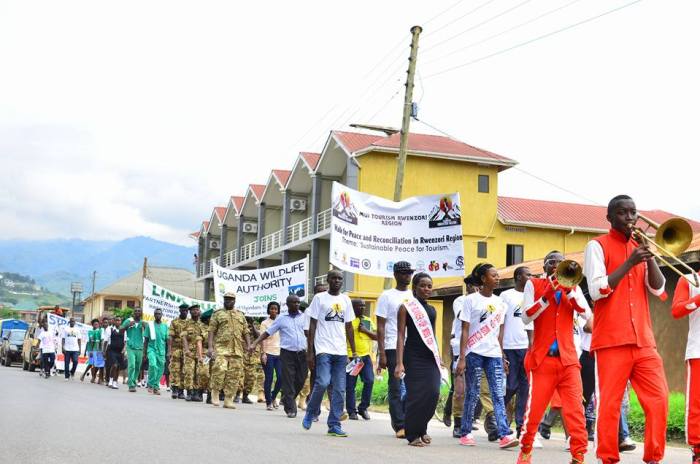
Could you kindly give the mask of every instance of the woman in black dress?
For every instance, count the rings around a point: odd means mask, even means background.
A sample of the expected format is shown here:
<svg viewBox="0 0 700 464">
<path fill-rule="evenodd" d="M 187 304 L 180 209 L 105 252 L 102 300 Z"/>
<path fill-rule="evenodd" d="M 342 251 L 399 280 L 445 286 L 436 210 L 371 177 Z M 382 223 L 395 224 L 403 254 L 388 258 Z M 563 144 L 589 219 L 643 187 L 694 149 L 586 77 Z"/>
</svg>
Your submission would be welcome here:
<svg viewBox="0 0 700 464">
<path fill-rule="evenodd" d="M 433 353 L 423 341 L 411 317 L 403 304 L 398 310 L 397 327 L 398 336 L 397 345 L 397 364 L 394 374 L 397 378 L 403 377 L 406 389 L 405 410 L 405 426 L 406 438 L 411 446 L 424 446 L 430 444 L 431 439 L 427 432 L 427 426 L 435 411 L 438 402 L 440 390 L 440 371 L 436 363 Z M 413 294 L 426 311 L 434 333 L 436 316 L 436 309 L 426 302 L 432 292 L 432 279 L 427 273 L 416 273 L 412 280 Z"/>
</svg>

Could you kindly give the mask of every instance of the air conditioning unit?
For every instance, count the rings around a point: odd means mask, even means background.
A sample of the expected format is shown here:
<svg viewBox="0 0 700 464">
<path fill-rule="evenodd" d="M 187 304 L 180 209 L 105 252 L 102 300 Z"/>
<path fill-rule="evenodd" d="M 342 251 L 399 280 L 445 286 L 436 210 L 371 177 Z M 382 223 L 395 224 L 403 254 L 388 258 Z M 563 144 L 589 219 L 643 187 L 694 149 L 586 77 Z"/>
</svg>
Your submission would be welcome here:
<svg viewBox="0 0 700 464">
<path fill-rule="evenodd" d="M 293 211 L 305 211 L 306 209 L 306 200 L 300 199 L 291 199 L 290 204 L 290 210 Z"/>
<path fill-rule="evenodd" d="M 258 224 L 253 222 L 248 222 L 250 223 L 243 223 L 243 233 L 257 234 L 258 230 Z"/>
<path fill-rule="evenodd" d="M 220 249 L 220 242 L 217 240 L 210 240 L 209 243 L 209 248 L 212 249 L 216 249 L 214 250 Z"/>
</svg>

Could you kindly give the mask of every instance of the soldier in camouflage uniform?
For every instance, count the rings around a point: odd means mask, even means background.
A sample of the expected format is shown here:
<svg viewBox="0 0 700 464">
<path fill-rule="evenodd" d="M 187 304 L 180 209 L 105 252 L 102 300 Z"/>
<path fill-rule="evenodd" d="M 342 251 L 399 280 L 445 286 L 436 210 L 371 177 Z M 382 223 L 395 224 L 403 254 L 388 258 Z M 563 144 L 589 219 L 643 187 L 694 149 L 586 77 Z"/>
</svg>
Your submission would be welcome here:
<svg viewBox="0 0 700 464">
<path fill-rule="evenodd" d="M 186 401 L 201 401 L 201 393 L 199 393 L 195 384 L 195 377 L 196 363 L 203 361 L 202 340 L 202 332 L 199 321 L 200 311 L 200 307 L 196 304 L 189 307 L 190 317 L 185 331 L 183 343 L 184 360 L 183 373 L 183 386 L 187 390 Z"/>
<path fill-rule="evenodd" d="M 262 384 L 260 379 L 263 373 L 260 360 L 262 352 L 261 346 L 257 346 L 252 353 L 246 352 L 243 359 L 243 368 L 244 374 L 240 381 L 236 395 L 236 403 L 242 390 L 243 393 L 242 402 L 246 404 L 252 404 L 253 402 L 249 397 L 250 393 L 255 391 L 256 386 L 258 387 Z M 247 317 L 246 319 L 250 331 L 256 339 L 259 334 L 259 324 L 252 318 Z"/>
<path fill-rule="evenodd" d="M 189 323 L 187 316 L 189 308 L 187 304 L 183 303 L 179 307 L 180 314 L 178 319 L 171 321 L 168 341 L 169 365 L 171 392 L 172 399 L 184 399 L 183 358 L 183 338 L 186 328 Z"/>
<path fill-rule="evenodd" d="M 199 390 L 199 396 L 198 400 L 203 401 L 202 396 L 206 391 L 207 395 L 207 403 L 210 404 L 211 393 L 209 392 L 210 374 L 210 370 L 212 363 L 208 362 L 205 365 L 204 360 L 197 362 L 195 368 L 195 388 Z M 208 342 L 209 320 L 211 316 L 200 319 L 199 323 L 203 341 L 203 352 L 206 352 L 208 348 Z"/>
<path fill-rule="evenodd" d="M 250 343 L 249 335 L 250 331 L 244 316 L 241 312 L 234 309 L 235 303 L 235 293 L 227 292 L 224 296 L 224 308 L 216 311 L 210 319 L 208 341 L 208 356 L 214 361 L 211 369 L 210 388 L 214 393 L 211 398 L 213 406 L 219 407 L 219 398 L 217 392 L 223 389 L 225 395 L 224 408 L 235 409 L 233 398 L 243 373 L 243 356 Z"/>
</svg>

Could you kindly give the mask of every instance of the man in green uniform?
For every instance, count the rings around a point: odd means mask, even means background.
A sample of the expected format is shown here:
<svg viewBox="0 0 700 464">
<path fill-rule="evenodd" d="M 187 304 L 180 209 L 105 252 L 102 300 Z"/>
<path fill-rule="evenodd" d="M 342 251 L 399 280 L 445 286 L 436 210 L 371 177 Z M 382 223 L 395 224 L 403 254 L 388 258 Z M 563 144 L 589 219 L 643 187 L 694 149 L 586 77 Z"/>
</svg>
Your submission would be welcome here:
<svg viewBox="0 0 700 464">
<path fill-rule="evenodd" d="M 149 365 L 148 374 L 148 392 L 156 395 L 160 395 L 160 380 L 163 374 L 165 363 L 166 349 L 166 345 L 168 338 L 168 326 L 162 322 L 162 311 L 159 309 L 154 309 L 154 315 L 155 321 L 149 321 L 145 329 L 145 333 L 146 337 L 145 342 Z"/>
<path fill-rule="evenodd" d="M 213 406 L 218 407 L 219 403 L 218 392 L 223 389 L 225 395 L 224 408 L 235 409 L 233 399 L 242 374 L 243 362 L 243 356 L 250 343 L 248 325 L 243 314 L 235 309 L 235 293 L 227 292 L 224 296 L 224 308 L 216 311 L 210 321 L 208 339 L 208 355 L 213 361 L 210 383 L 210 387 L 213 393 L 211 397 Z"/>
<path fill-rule="evenodd" d="M 201 362 L 203 358 L 202 351 L 202 332 L 199 320 L 200 310 L 198 305 L 192 305 L 189 309 L 190 315 L 183 342 L 184 357 L 183 378 L 183 387 L 187 390 L 186 401 L 201 401 L 201 397 L 195 384 L 195 380 L 196 364 Z"/>
<path fill-rule="evenodd" d="M 211 404 L 211 392 L 209 391 L 210 385 L 210 373 L 212 364 L 208 357 L 196 364 L 195 383 L 200 392 L 200 397 L 199 401 L 202 401 L 201 395 L 205 392 L 207 393 L 207 404 Z M 203 352 L 207 353 L 208 347 L 208 342 L 209 324 L 211 315 L 209 315 L 205 318 L 200 318 L 200 327 L 202 331 L 203 345 Z"/>
<path fill-rule="evenodd" d="M 133 317 L 126 319 L 122 324 L 121 328 L 126 329 L 127 341 L 128 381 L 129 392 L 136 392 L 136 385 L 141 368 L 143 357 L 144 333 L 145 323 L 141 320 L 142 314 L 141 308 L 134 308 Z"/>
<path fill-rule="evenodd" d="M 179 306 L 180 315 L 178 319 L 173 320 L 170 325 L 168 343 L 170 382 L 172 399 L 184 399 L 183 386 L 183 338 L 188 324 L 187 317 L 189 306 L 184 303 Z"/>
</svg>

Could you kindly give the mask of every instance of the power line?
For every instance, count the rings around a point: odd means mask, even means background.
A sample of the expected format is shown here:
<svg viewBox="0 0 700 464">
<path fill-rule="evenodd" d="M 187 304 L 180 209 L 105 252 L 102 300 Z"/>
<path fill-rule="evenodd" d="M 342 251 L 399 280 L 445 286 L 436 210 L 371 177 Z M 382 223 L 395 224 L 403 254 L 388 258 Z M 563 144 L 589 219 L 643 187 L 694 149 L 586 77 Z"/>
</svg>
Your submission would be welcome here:
<svg viewBox="0 0 700 464">
<path fill-rule="evenodd" d="M 438 32 L 444 29 L 466 17 L 476 12 L 492 3 L 497 0 L 488 0 L 469 11 L 451 21 L 450 21 L 437 29 L 426 33 L 425 37 L 433 35 Z"/>
<path fill-rule="evenodd" d="M 589 203 L 600 206 L 600 203 L 570 190 L 541 177 L 531 173 L 517 166 L 513 166 L 513 169 L 517 170 L 546 184 L 576 197 L 584 200 Z M 434 126 L 424 121 L 417 118 L 413 119 L 449 138 L 455 141 L 469 145 L 465 142 Z"/>
<path fill-rule="evenodd" d="M 453 51 L 423 63 L 424 65 L 439 61 L 445 58 L 473 47 L 484 43 L 520 28 L 530 24 L 550 15 L 569 7 L 570 6 L 581 1 L 582 0 L 573 0 L 563 5 L 547 11 L 537 16 L 503 31 L 492 35 L 478 41 L 472 43 Z"/>
<path fill-rule="evenodd" d="M 423 53 L 425 53 L 436 48 L 461 36 L 468 32 L 470 32 L 511 12 L 531 2 L 533 0 L 525 0 L 511 7 L 506 9 L 495 15 L 490 17 L 483 21 L 475 25 L 449 37 L 439 42 L 424 50 Z"/>
<path fill-rule="evenodd" d="M 400 93 L 401 87 L 399 87 L 392 95 L 387 102 L 375 112 L 368 120 L 369 123 L 372 123 L 378 114 L 382 111 L 393 101 L 396 96 Z"/>
<path fill-rule="evenodd" d="M 635 0 L 620 6 L 606 11 L 597 15 L 585 19 L 548 33 L 536 37 L 490 54 L 481 57 L 437 72 L 424 77 L 426 79 L 444 74 L 485 60 L 511 51 L 557 34 L 574 28 L 616 12 L 641 2 L 643 0 Z"/>
<path fill-rule="evenodd" d="M 425 26 L 452 9 L 453 8 L 464 1 L 465 0 L 458 0 L 450 6 L 434 16 L 429 19 L 423 23 L 423 26 Z"/>
</svg>

